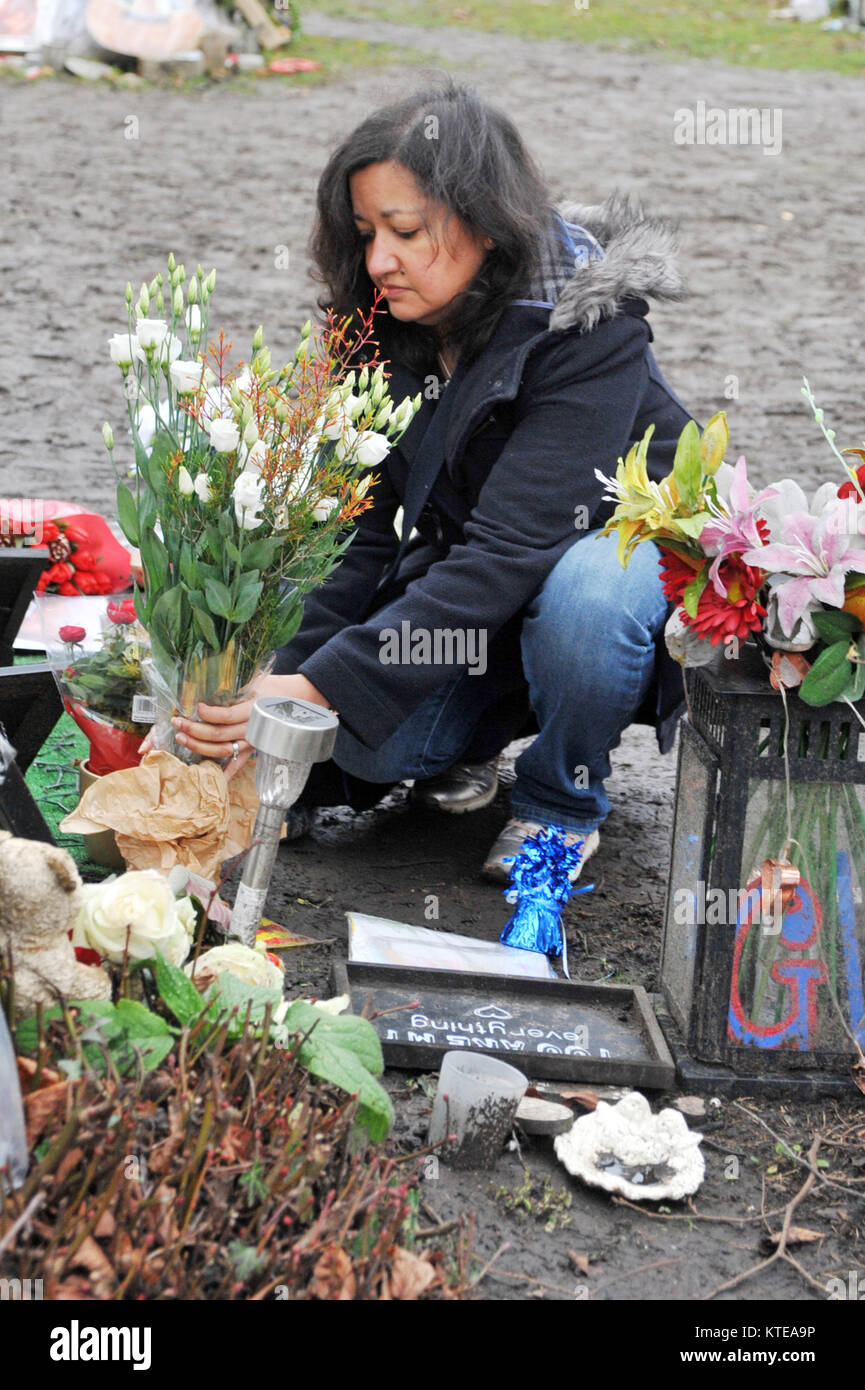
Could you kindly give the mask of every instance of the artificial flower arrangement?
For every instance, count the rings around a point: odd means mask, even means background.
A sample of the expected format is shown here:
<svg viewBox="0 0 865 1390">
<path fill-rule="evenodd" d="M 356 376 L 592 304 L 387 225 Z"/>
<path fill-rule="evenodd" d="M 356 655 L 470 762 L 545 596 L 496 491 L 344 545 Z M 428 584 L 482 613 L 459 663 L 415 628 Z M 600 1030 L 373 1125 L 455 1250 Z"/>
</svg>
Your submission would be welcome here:
<svg viewBox="0 0 865 1390">
<path fill-rule="evenodd" d="M 88 769 L 96 776 L 139 765 L 140 745 L 150 726 L 136 719 L 135 699 L 143 693 L 142 662 L 149 650 L 149 639 L 143 627 L 138 623 L 133 599 L 126 599 L 119 603 L 108 601 L 105 626 L 98 649 L 86 651 L 82 645 L 88 635 L 85 628 L 66 624 L 58 629 L 59 643 L 48 643 L 48 653 L 65 708 L 90 741 Z"/>
<path fill-rule="evenodd" d="M 645 459 L 652 428 L 619 464 L 614 479 L 598 473 L 616 507 L 602 534 L 619 533 L 619 559 L 626 566 L 635 546 L 648 539 L 658 543 L 665 595 L 677 605 L 665 629 L 668 650 L 684 666 L 702 666 L 738 653 L 739 645 L 750 641 L 764 647 L 773 687 L 798 688 L 802 699 L 813 706 L 860 700 L 865 690 L 865 448 L 839 451 L 805 380 L 802 390 L 828 443 L 849 477 L 842 483 L 824 482 L 810 499 L 790 477 L 756 492 L 748 482 L 746 460 L 740 456 L 734 468 L 723 462 L 729 438 L 725 414 L 716 414 L 702 432 L 690 421 L 680 437 L 671 473 L 659 483 L 648 477 Z M 862 459 L 858 470 L 847 463 L 843 453 Z"/>
<path fill-rule="evenodd" d="M 187 283 L 184 267 L 169 256 L 167 272 L 142 285 L 136 301 L 127 285 L 128 330 L 110 339 L 110 354 L 122 373 L 135 454 L 131 482 L 118 478 L 117 511 L 125 536 L 140 551 L 144 583 L 135 607 L 151 638 L 152 662 L 146 667 L 160 711 L 153 742 L 190 761 L 191 755 L 175 744 L 169 718 L 176 710 L 193 717 L 198 700 L 231 704 L 268 665 L 276 648 L 290 641 L 301 620 L 304 596 L 331 573 L 349 542 L 353 524 L 369 504 L 370 473 L 409 426 L 421 399 L 392 403 L 372 335 L 373 310 L 355 324 L 331 317 L 317 337 L 306 323 L 292 361 L 277 371 L 258 329 L 249 363 L 231 371 L 223 334 L 207 348 L 209 307 L 216 272 L 205 275 L 200 265 Z M 113 459 L 114 434 L 107 424 L 102 432 Z"/>
<path fill-rule="evenodd" d="M 97 514 L 77 511 L 68 516 L 57 514 L 50 518 L 45 517 L 46 510 L 55 510 L 65 504 L 33 499 L 13 498 L 0 500 L 0 547 L 15 548 L 33 547 L 46 549 L 51 563 L 43 570 L 36 584 L 36 593 L 69 597 L 109 595 L 127 588 L 130 582 L 129 554 L 113 536 L 104 518 Z"/>
</svg>

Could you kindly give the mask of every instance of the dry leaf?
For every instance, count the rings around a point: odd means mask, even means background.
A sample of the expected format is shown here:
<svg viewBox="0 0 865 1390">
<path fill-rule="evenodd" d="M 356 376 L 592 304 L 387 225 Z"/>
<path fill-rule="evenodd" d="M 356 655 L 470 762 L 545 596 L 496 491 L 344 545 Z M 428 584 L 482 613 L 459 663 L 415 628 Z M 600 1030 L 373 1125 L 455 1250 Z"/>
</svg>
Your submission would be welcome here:
<svg viewBox="0 0 865 1390">
<path fill-rule="evenodd" d="M 16 1061 L 22 1093 L 26 1095 L 30 1090 L 28 1084 L 36 1074 L 38 1063 L 36 1059 L 17 1056 Z M 40 1075 L 40 1085 L 37 1089 L 62 1080 L 61 1074 L 55 1070 L 44 1066 Z"/>
<path fill-rule="evenodd" d="M 114 1235 L 117 1225 L 116 1221 L 111 1211 L 106 1209 L 99 1218 L 93 1233 L 96 1239 L 110 1238 Z"/>
<path fill-rule="evenodd" d="M 67 1081 L 59 1081 L 23 1096 L 26 1128 L 27 1145 L 32 1148 L 44 1130 L 66 1106 L 71 1090 L 71 1083 Z"/>
<path fill-rule="evenodd" d="M 324 1249 L 316 1264 L 308 1291 L 318 1299 L 332 1301 L 346 1301 L 354 1299 L 356 1292 L 356 1281 L 350 1257 L 344 1250 L 334 1244 Z"/>
<path fill-rule="evenodd" d="M 57 1168 L 54 1180 L 56 1186 L 59 1187 L 65 1180 L 69 1173 L 73 1171 L 79 1164 L 83 1156 L 83 1149 L 76 1147 L 67 1152 L 62 1159 Z"/>
<path fill-rule="evenodd" d="M 588 1255 L 570 1250 L 568 1252 L 569 1258 L 575 1269 L 582 1274 L 588 1276 L 589 1272 L 590 1258 Z"/>
<path fill-rule="evenodd" d="M 397 1246 L 392 1247 L 391 1294 L 394 1300 L 415 1301 L 425 1292 L 436 1279 L 437 1274 L 428 1261 Z"/>
<path fill-rule="evenodd" d="M 247 1159 L 252 1142 L 252 1131 L 246 1127 L 236 1123 L 230 1123 L 221 1141 L 219 1151 L 221 1159 L 228 1164 L 233 1164 Z"/>
<path fill-rule="evenodd" d="M 853 1064 L 852 1069 L 852 1076 L 855 1083 L 860 1090 L 865 1094 L 865 1062 L 860 1061 Z"/>
<path fill-rule="evenodd" d="M 825 1233 L 794 1225 L 790 1227 L 787 1238 L 787 1245 L 803 1244 L 821 1240 L 825 1237 Z M 770 1235 L 770 1244 L 778 1245 L 781 1238 L 781 1233 Z"/>
<path fill-rule="evenodd" d="M 69 1262 L 72 1268 L 82 1268 L 87 1270 L 91 1277 L 91 1282 L 94 1294 L 100 1298 L 107 1298 L 116 1286 L 116 1278 L 112 1265 L 91 1235 L 83 1240 Z"/>
</svg>

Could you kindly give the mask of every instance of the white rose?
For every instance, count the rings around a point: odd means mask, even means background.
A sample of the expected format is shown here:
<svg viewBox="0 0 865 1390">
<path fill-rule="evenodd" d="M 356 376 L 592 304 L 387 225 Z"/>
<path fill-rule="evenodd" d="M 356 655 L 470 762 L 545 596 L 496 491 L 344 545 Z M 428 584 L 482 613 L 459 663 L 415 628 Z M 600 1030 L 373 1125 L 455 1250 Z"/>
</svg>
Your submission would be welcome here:
<svg viewBox="0 0 865 1390">
<path fill-rule="evenodd" d="M 133 334 L 114 334 L 109 341 L 109 349 L 112 362 L 121 367 L 130 367 L 134 361 L 144 361 L 144 354 L 141 348 L 139 338 Z"/>
<path fill-rule="evenodd" d="M 188 497 L 193 495 L 195 490 L 193 481 L 189 472 L 185 466 L 181 465 L 177 475 L 178 489 L 182 497 Z"/>
<path fill-rule="evenodd" d="M 210 421 L 209 430 L 211 443 L 215 450 L 220 453 L 229 452 L 237 448 L 240 441 L 240 433 L 237 425 L 234 420 L 217 418 Z"/>
<path fill-rule="evenodd" d="M 364 467 L 373 467 L 381 463 L 390 451 L 391 445 L 386 436 L 372 431 L 365 431 L 358 436 L 356 459 L 359 464 Z"/>
<path fill-rule="evenodd" d="M 116 879 L 82 887 L 83 903 L 73 927 L 73 944 L 96 950 L 103 958 L 120 963 L 126 950 L 130 960 L 141 960 L 154 957 L 158 949 L 172 964 L 181 965 L 189 954 L 190 938 L 178 913 L 176 900 L 166 879 L 156 870 L 128 871 Z"/>
<path fill-rule="evenodd" d="M 199 390 L 202 380 L 203 364 L 196 361 L 178 359 L 171 363 L 169 370 L 171 382 L 177 392 L 182 395 L 195 393 Z"/>
<path fill-rule="evenodd" d="M 283 970 L 269 960 L 264 953 L 236 942 L 231 942 L 224 945 L 213 948 L 201 954 L 195 966 L 195 974 L 205 971 L 216 976 L 227 971 L 249 984 L 282 991 L 283 985 Z M 192 964 L 186 967 L 186 974 L 194 978 Z"/>
<path fill-rule="evenodd" d="M 196 477 L 193 484 L 195 492 L 202 503 L 207 504 L 211 502 L 213 496 L 208 477 L 205 472 L 200 472 Z"/>
<path fill-rule="evenodd" d="M 137 328 L 138 341 L 142 349 L 149 350 L 159 347 L 169 334 L 168 326 L 165 320 L 142 318 L 138 319 Z"/>
</svg>

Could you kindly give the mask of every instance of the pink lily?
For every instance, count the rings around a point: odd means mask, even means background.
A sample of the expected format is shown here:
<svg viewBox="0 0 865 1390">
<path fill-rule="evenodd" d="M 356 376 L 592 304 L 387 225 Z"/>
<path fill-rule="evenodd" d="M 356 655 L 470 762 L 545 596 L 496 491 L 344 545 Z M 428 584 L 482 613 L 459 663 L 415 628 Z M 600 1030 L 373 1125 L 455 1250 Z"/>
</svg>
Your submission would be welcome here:
<svg viewBox="0 0 865 1390">
<path fill-rule="evenodd" d="M 782 630 L 789 637 L 804 614 L 821 605 L 842 608 L 844 601 L 844 584 L 847 573 L 865 567 L 862 537 L 858 533 L 854 542 L 843 526 L 843 502 L 838 506 L 829 506 L 817 516 L 801 511 L 782 517 L 780 528 L 785 540 L 753 548 L 743 553 L 744 562 L 770 572 L 769 584 L 778 601 L 778 615 Z"/>
<path fill-rule="evenodd" d="M 732 480 L 729 489 L 726 514 L 715 508 L 717 519 L 705 524 L 700 535 L 700 543 L 707 553 L 717 552 L 708 574 L 718 595 L 726 598 L 726 590 L 719 573 L 723 561 L 732 554 L 740 554 L 747 550 L 753 554 L 757 548 L 764 545 L 754 513 L 760 503 L 778 493 L 777 487 L 769 487 L 753 495 L 747 479 L 746 457 L 741 455 L 732 471 Z M 767 568 L 761 559 L 745 561 L 762 569 Z"/>
</svg>

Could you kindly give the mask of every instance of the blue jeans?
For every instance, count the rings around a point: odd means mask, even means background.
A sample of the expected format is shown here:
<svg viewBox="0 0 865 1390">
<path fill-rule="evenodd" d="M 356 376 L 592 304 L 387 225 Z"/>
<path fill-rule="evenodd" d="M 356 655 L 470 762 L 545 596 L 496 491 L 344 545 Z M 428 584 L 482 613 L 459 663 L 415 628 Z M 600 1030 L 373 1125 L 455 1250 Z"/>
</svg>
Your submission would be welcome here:
<svg viewBox="0 0 865 1390">
<path fill-rule="evenodd" d="M 637 547 L 626 571 L 618 564 L 616 535 L 603 538 L 597 530 L 586 534 L 565 553 L 526 612 L 521 634 L 522 672 L 502 669 L 493 658 L 483 676 L 466 671 L 425 700 L 376 751 L 367 748 L 341 727 L 332 757 L 340 769 L 366 782 L 392 784 L 410 778 L 429 778 L 447 769 L 476 744 L 486 711 L 524 677 L 541 732 L 516 761 L 516 783 L 511 792 L 512 813 L 517 818 L 585 833 L 599 826 L 610 809 L 603 781 L 611 774 L 609 755 L 649 692 L 655 664 L 655 638 L 665 623 L 667 607 L 659 576 L 657 547 L 648 542 Z"/>
</svg>

